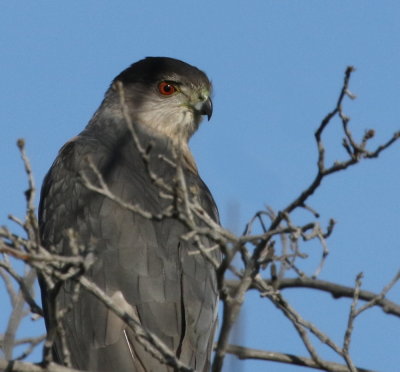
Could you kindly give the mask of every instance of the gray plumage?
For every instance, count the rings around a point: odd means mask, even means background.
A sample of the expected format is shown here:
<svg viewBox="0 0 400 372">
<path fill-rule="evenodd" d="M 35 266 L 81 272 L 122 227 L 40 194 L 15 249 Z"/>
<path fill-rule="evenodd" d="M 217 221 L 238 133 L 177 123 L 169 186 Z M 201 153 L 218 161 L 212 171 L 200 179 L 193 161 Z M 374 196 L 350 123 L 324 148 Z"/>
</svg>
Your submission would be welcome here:
<svg viewBox="0 0 400 372">
<path fill-rule="evenodd" d="M 134 204 L 153 214 L 160 214 L 174 201 L 161 196 L 159 187 L 150 179 L 149 170 L 171 187 L 176 179 L 176 169 L 165 158 L 172 159 L 178 153 L 191 198 L 196 198 L 213 220 L 218 221 L 218 213 L 210 192 L 199 176 L 187 142 L 199 125 L 203 115 L 212 116 L 211 85 L 204 72 L 181 61 L 169 58 L 153 57 L 137 62 L 117 76 L 106 94 L 103 102 L 85 129 L 76 137 L 64 145 L 43 182 L 39 212 L 39 217 L 42 245 L 51 251 L 64 255 L 72 254 L 66 230 L 72 229 L 75 233 L 77 241 L 87 251 L 93 251 L 96 261 L 85 274 L 117 302 L 123 297 L 131 306 L 142 326 L 155 334 L 187 365 L 198 371 L 209 371 L 210 357 L 215 328 L 218 297 L 215 270 L 201 254 L 188 254 L 197 250 L 194 241 L 181 238 L 189 229 L 174 216 L 158 220 L 145 218 L 120 206 L 108 198 L 90 190 L 82 183 L 82 173 L 97 183 L 88 163 L 88 158 L 99 171 L 112 192 L 124 201 Z M 64 307 L 72 304 L 72 308 L 64 317 L 63 324 L 73 367 L 93 371 L 111 371 L 170 372 L 172 368 L 158 362 L 138 342 L 130 330 L 111 312 L 90 294 L 81 289 L 77 302 L 73 303 L 73 281 L 67 281 L 54 290 L 48 289 L 42 277 L 41 282 L 42 296 L 48 330 L 54 327 L 54 306 Z M 122 112 L 117 82 L 123 83 L 127 108 L 142 146 L 148 152 L 149 162 L 145 162 L 133 140 Z M 62 363 L 61 341 L 57 335 L 53 349 L 55 358 Z M 163 88 L 164 82 L 172 86 L 173 93 Z M 218 262 L 220 253 L 215 250 L 210 252 Z M 203 243 L 208 247 L 213 243 L 202 237 Z"/>
</svg>

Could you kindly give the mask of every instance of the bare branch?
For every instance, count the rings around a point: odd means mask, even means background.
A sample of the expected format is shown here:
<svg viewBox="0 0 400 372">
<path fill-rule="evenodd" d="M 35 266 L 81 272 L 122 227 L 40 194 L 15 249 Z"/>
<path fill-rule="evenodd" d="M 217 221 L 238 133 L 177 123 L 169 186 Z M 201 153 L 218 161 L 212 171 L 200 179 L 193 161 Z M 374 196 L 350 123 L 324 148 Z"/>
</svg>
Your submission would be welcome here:
<svg viewBox="0 0 400 372">
<path fill-rule="evenodd" d="M 329 293 L 335 298 L 353 298 L 354 296 L 355 288 L 327 281 L 305 277 L 301 277 L 299 278 L 288 278 L 280 279 L 276 285 L 276 289 L 281 290 L 289 288 L 305 288 L 321 290 L 321 291 Z M 366 301 L 373 301 L 374 306 L 380 306 L 385 313 L 400 317 L 400 305 L 386 299 L 379 294 L 364 290 L 359 290 L 359 299 Z M 240 281 L 234 280 L 226 280 L 225 284 L 230 288 L 236 287 Z M 271 286 L 273 280 L 263 279 L 267 286 Z M 256 289 L 252 285 L 250 289 Z"/>
<path fill-rule="evenodd" d="M 400 269 L 393 278 L 383 289 L 380 294 L 376 295 L 369 299 L 369 302 L 360 308 L 355 312 L 355 316 L 357 316 L 363 312 L 364 311 L 376 305 L 381 306 L 381 304 L 390 303 L 390 301 L 386 300 L 385 297 L 387 294 L 400 279 Z M 387 310 L 387 306 L 382 305 L 383 309 L 383 310 L 388 313 L 392 313 L 388 311 Z"/>
<path fill-rule="evenodd" d="M 29 356 L 32 352 L 36 346 L 37 346 L 45 340 L 46 336 L 42 335 L 43 336 L 29 338 L 21 339 L 15 341 L 15 345 L 29 344 L 28 345 L 28 346 L 24 352 L 20 355 L 13 359 L 16 360 L 22 360 Z"/>
<path fill-rule="evenodd" d="M 16 333 L 22 319 L 25 315 L 24 311 L 25 301 L 24 296 L 20 290 L 17 296 L 16 302 L 13 308 L 10 316 L 8 322 L 7 328 L 4 336 L 3 345 L 4 354 L 6 359 L 11 360 L 15 343 Z M 36 271 L 31 268 L 29 272 L 24 279 L 26 287 L 28 290 L 32 287 L 34 282 L 36 278 Z"/>
<path fill-rule="evenodd" d="M 251 359 L 271 361 L 312 368 L 317 369 L 321 369 L 321 367 L 311 359 L 290 354 L 286 354 L 275 352 L 266 351 L 254 349 L 236 345 L 228 345 L 227 349 L 227 353 L 232 354 L 236 356 L 242 360 Z M 323 369 L 333 372 L 347 372 L 349 371 L 347 366 L 332 362 L 324 361 L 324 365 L 326 365 L 328 369 Z M 373 372 L 372 370 L 361 368 L 357 368 L 357 372 Z"/>
<path fill-rule="evenodd" d="M 29 305 L 31 312 L 39 315 L 43 317 L 43 311 L 39 305 L 35 301 L 31 294 L 31 289 L 27 285 L 27 275 L 22 277 L 8 264 L 4 262 L 0 261 L 0 268 L 8 272 L 11 277 L 18 283 L 20 290 L 25 302 Z M 16 297 L 14 300 L 14 308 L 16 303 Z M 0 271 L 3 277 L 3 271 Z M 35 278 L 30 282 L 33 283 Z"/>
<path fill-rule="evenodd" d="M 0 359 L 0 370 L 7 372 L 84 372 L 79 370 L 66 367 L 54 363 L 50 363 L 46 365 L 37 364 L 19 361 L 8 361 Z"/>
<path fill-rule="evenodd" d="M 351 372 L 356 372 L 356 368 L 350 358 L 349 351 L 352 333 L 354 328 L 354 323 L 356 316 L 356 310 L 359 298 L 360 289 L 361 287 L 363 274 L 359 273 L 356 278 L 356 283 L 355 287 L 353 300 L 351 305 L 349 314 L 347 327 L 345 332 L 343 344 L 343 355 L 348 367 Z"/>
</svg>

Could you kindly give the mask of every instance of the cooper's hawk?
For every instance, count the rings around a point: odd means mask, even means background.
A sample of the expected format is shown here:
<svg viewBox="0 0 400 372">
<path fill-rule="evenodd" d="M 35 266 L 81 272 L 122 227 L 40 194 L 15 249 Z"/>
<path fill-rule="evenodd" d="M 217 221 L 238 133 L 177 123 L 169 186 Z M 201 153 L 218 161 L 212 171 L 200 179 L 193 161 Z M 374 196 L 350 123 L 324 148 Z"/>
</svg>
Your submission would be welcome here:
<svg viewBox="0 0 400 372">
<path fill-rule="evenodd" d="M 56 254 L 72 256 L 71 235 L 75 246 L 82 247 L 82 255 L 93 251 L 94 263 L 82 274 L 95 283 L 117 302 L 127 302 L 142 326 L 160 338 L 183 363 L 198 371 L 209 371 L 218 300 L 215 269 L 198 249 L 198 242 L 209 248 L 212 244 L 207 237 L 189 233 L 189 226 L 179 216 L 184 198 L 177 190 L 177 168 L 181 169 L 188 190 L 186 196 L 194 203 L 199 203 L 203 209 L 214 221 L 218 222 L 217 208 L 207 187 L 200 178 L 193 158 L 188 147 L 188 141 L 199 125 L 204 114 L 210 118 L 212 113 L 211 84 L 206 75 L 197 68 L 176 59 L 160 57 L 150 57 L 133 64 L 115 78 L 102 103 L 85 129 L 77 136 L 63 146 L 45 179 L 41 194 L 39 217 L 42 245 Z M 41 283 L 47 328 L 56 334 L 53 348 L 55 358 L 61 363 L 65 358 L 60 328 L 64 332 L 73 367 L 93 371 L 172 371 L 172 368 L 154 358 L 124 323 L 91 294 L 82 288 L 78 291 L 73 278 L 49 288 L 42 276 Z M 97 186 L 100 182 L 97 170 L 112 193 L 121 200 L 148 214 L 135 212 L 106 196 L 90 190 L 84 180 Z M 61 326 L 55 332 L 56 318 L 64 308 L 68 310 L 61 318 Z M 218 262 L 219 252 L 210 248 L 209 253 Z M 134 131 L 128 129 L 130 120 Z M 125 97 L 121 102 L 122 90 Z"/>
</svg>

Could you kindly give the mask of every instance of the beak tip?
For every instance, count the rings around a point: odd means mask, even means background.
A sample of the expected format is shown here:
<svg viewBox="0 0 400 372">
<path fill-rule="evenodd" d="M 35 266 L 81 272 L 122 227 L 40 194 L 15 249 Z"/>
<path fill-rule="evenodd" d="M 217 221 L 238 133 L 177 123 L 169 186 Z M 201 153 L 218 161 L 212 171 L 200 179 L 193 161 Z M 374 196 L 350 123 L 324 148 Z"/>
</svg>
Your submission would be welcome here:
<svg viewBox="0 0 400 372">
<path fill-rule="evenodd" d="M 203 103 L 201 113 L 202 115 L 206 115 L 208 120 L 209 122 L 212 116 L 213 110 L 213 106 L 211 98 L 207 98 Z"/>
</svg>

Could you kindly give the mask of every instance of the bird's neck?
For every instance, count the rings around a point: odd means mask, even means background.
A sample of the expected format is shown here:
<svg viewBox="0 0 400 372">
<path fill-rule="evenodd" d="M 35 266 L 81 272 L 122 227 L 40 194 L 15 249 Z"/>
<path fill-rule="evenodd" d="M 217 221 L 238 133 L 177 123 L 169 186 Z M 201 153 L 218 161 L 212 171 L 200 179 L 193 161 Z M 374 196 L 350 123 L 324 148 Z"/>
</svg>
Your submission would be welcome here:
<svg viewBox="0 0 400 372">
<path fill-rule="evenodd" d="M 113 143 L 120 140 L 121 136 L 126 136 L 129 131 L 128 127 L 130 123 L 138 130 L 139 140 L 144 140 L 146 143 L 153 140 L 160 143 L 164 142 L 164 143 L 168 142 L 172 145 L 175 156 L 182 162 L 182 166 L 192 172 L 193 174 L 198 175 L 198 171 L 197 166 L 188 144 L 188 138 L 186 137 L 178 136 L 158 130 L 145 124 L 139 123 L 133 120 L 128 124 L 126 118 L 118 107 L 106 105 L 103 105 L 95 114 L 85 130 L 90 132 L 95 128 L 95 133 L 99 134 L 101 132 L 107 133 L 107 136 L 103 136 L 103 139 L 107 142 Z"/>
</svg>

